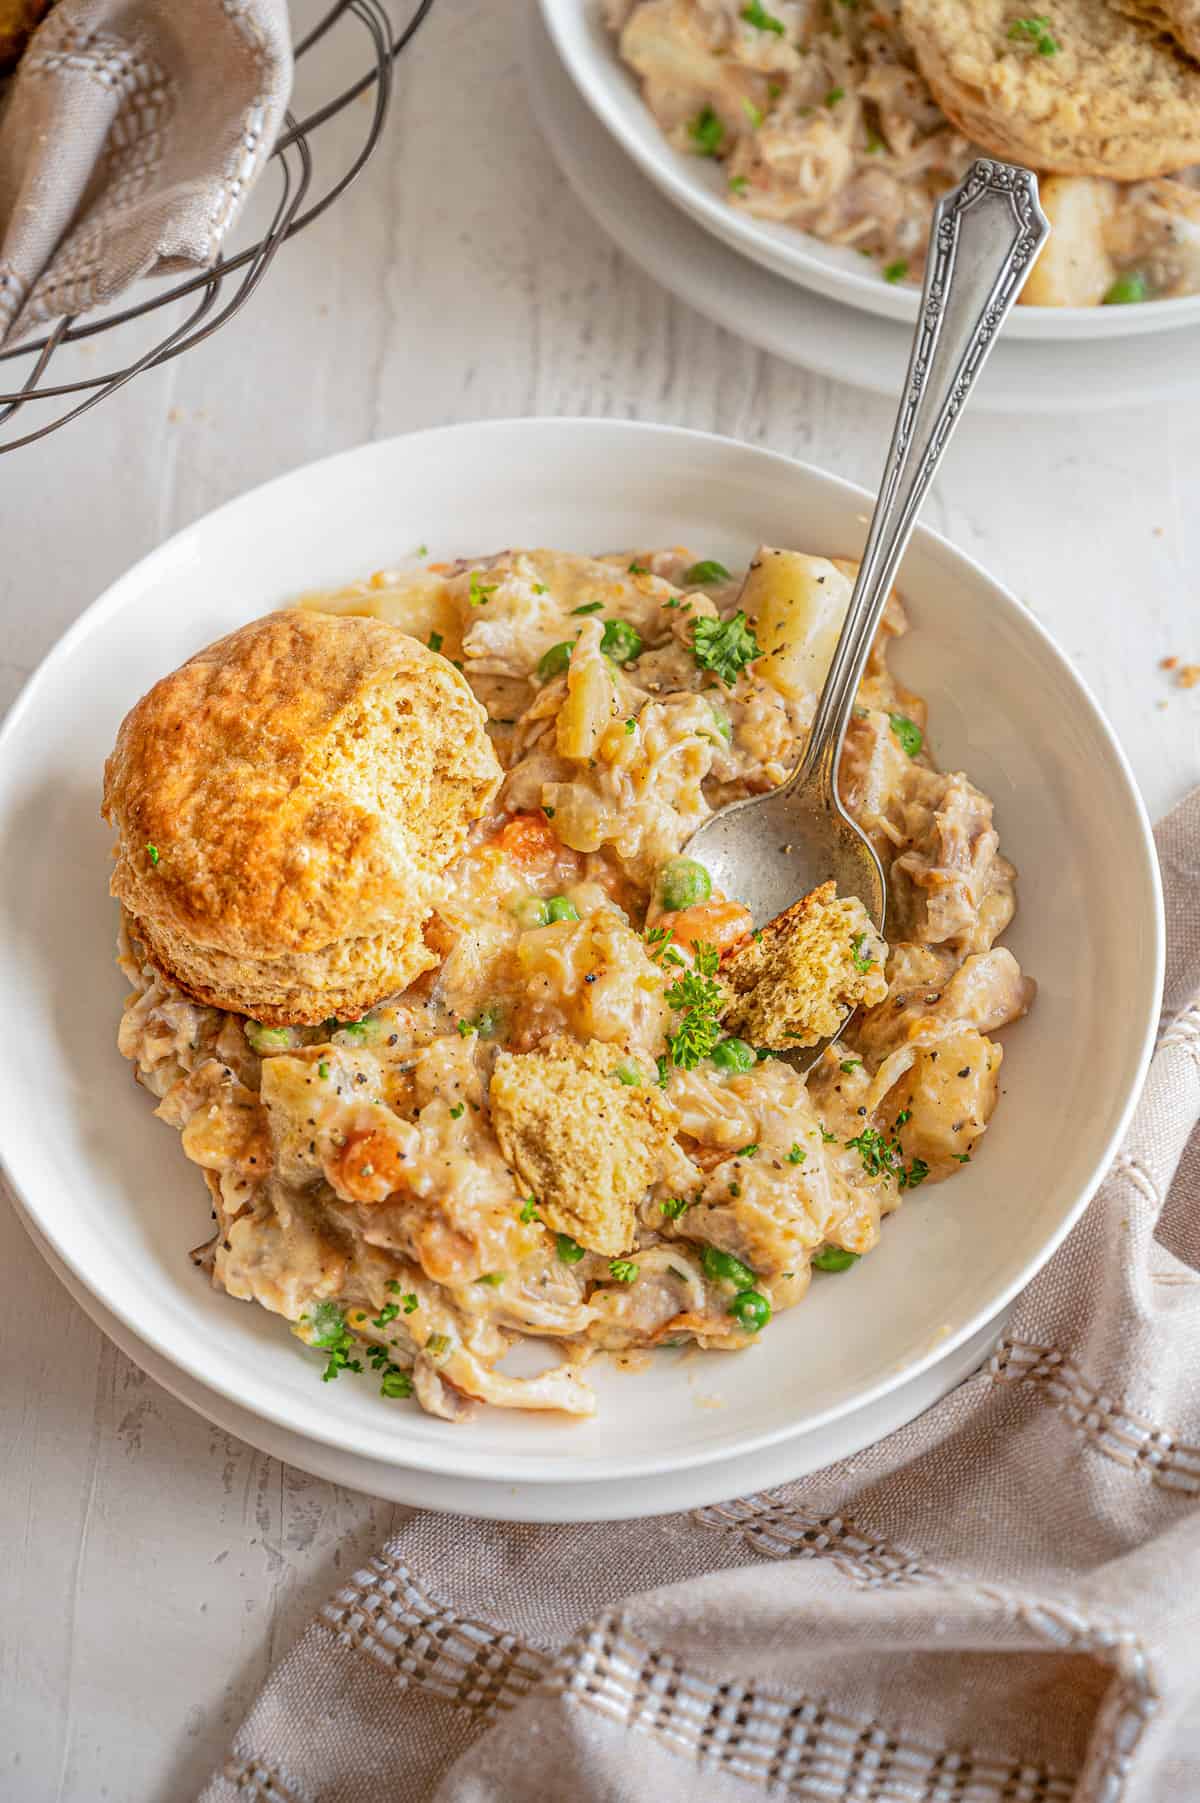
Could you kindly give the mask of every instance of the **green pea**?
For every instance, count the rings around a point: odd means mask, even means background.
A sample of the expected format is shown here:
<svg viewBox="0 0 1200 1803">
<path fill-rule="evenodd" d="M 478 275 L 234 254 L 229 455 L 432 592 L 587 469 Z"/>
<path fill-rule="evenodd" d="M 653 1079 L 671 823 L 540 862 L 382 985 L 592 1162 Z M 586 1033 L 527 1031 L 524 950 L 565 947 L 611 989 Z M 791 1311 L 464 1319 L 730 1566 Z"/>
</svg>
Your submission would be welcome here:
<svg viewBox="0 0 1200 1803">
<path fill-rule="evenodd" d="M 1134 304 L 1144 302 L 1147 298 L 1147 285 L 1144 277 L 1138 272 L 1131 272 L 1116 279 L 1110 286 L 1104 295 L 1102 304 L 1108 305 L 1119 304 Z"/>
<path fill-rule="evenodd" d="M 704 866 L 695 860 L 684 857 L 671 858 L 661 869 L 659 881 L 660 896 L 663 908 L 668 911 L 681 910 L 707 901 L 711 895 L 712 885 L 710 875 Z"/>
<path fill-rule="evenodd" d="M 556 1233 L 556 1249 L 559 1260 L 565 1264 L 570 1265 L 578 1263 L 585 1255 L 585 1249 L 578 1244 L 571 1236 L 564 1233 Z"/>
<path fill-rule="evenodd" d="M 248 1020 L 245 1024 L 245 1035 L 252 1049 L 261 1055 L 281 1051 L 293 1049 L 293 1036 L 290 1028 L 270 1028 Z"/>
<path fill-rule="evenodd" d="M 546 905 L 547 911 L 547 922 L 552 923 L 563 920 L 578 921 L 580 917 L 576 906 L 568 897 L 559 895 L 551 898 Z"/>
<path fill-rule="evenodd" d="M 745 1330 L 757 1333 L 769 1323 L 772 1313 L 770 1301 L 765 1295 L 754 1289 L 745 1289 L 736 1294 L 728 1306 L 728 1313 L 735 1318 Z"/>
<path fill-rule="evenodd" d="M 713 1065 L 719 1069 L 735 1072 L 744 1072 L 753 1068 L 757 1061 L 756 1050 L 741 1038 L 731 1037 L 719 1042 L 713 1049 L 710 1055 Z"/>
<path fill-rule="evenodd" d="M 636 627 L 626 621 L 618 619 L 605 621 L 601 643 L 601 651 L 618 664 L 630 662 L 641 654 L 643 647 L 642 637 Z"/>
<path fill-rule="evenodd" d="M 540 658 L 537 667 L 538 676 L 544 682 L 564 673 L 568 668 L 574 647 L 573 641 L 563 641 L 552 646 Z"/>
<path fill-rule="evenodd" d="M 702 1265 L 706 1276 L 713 1281 L 723 1281 L 735 1284 L 741 1289 L 752 1289 L 756 1279 L 755 1273 L 733 1255 L 706 1244 L 702 1254 Z"/>
<path fill-rule="evenodd" d="M 858 1261 L 859 1255 L 836 1246 L 825 1246 L 811 1260 L 813 1268 L 829 1272 L 840 1272 L 848 1269 Z"/>
<path fill-rule="evenodd" d="M 532 896 L 523 899 L 514 904 L 512 911 L 519 926 L 524 930 L 541 927 L 549 923 L 550 917 L 548 903 L 541 898 Z"/>
<path fill-rule="evenodd" d="M 696 587 L 728 581 L 730 577 L 729 571 L 718 560 L 703 560 L 694 564 L 684 573 L 683 580 L 684 584 L 690 587 Z"/>
</svg>

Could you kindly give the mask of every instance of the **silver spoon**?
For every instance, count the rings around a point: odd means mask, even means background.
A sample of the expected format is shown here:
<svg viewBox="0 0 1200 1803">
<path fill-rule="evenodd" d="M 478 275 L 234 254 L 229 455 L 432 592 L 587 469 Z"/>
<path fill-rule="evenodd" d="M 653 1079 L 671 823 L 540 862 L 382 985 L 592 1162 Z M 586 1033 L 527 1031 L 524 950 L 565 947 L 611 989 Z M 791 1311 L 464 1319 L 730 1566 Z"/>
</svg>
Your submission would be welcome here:
<svg viewBox="0 0 1200 1803">
<path fill-rule="evenodd" d="M 728 805 L 697 830 L 684 849 L 708 868 L 715 886 L 746 904 L 759 927 L 831 876 L 843 895 L 859 896 L 881 933 L 886 920 L 886 878 L 874 849 L 839 801 L 836 776 L 846 725 L 884 606 L 919 509 L 980 370 L 1050 228 L 1039 204 L 1037 176 L 1024 168 L 981 158 L 936 207 L 920 308 L 904 391 L 852 598 L 799 765 L 785 783 L 771 792 Z M 786 1055 L 799 1068 L 809 1068 L 824 1048 Z"/>
</svg>

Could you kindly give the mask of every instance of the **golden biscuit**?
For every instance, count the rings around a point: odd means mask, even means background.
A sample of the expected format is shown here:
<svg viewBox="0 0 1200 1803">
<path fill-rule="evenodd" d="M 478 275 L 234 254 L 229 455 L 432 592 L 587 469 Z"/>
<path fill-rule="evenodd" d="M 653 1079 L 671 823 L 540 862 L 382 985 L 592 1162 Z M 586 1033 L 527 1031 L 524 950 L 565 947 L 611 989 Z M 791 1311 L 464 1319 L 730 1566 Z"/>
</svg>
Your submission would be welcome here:
<svg viewBox="0 0 1200 1803">
<path fill-rule="evenodd" d="M 873 1006 L 888 993 L 884 967 L 888 951 L 859 898 L 837 896 L 832 880 L 802 898 L 754 935 L 741 942 L 722 962 L 719 975 L 733 996 L 722 1018 L 726 1029 L 758 1046 L 780 1050 L 803 1048 L 835 1035 L 858 1005 Z"/>
<path fill-rule="evenodd" d="M 275 1025 L 310 1023 L 332 1016 L 356 1018 L 436 962 L 422 929 L 445 886 L 441 874 L 463 848 L 470 824 L 487 810 L 502 775 L 485 730 L 485 712 L 453 665 L 393 626 L 377 620 L 295 609 L 269 615 L 216 642 L 152 688 L 124 720 L 106 767 L 102 813 L 120 834 L 110 891 L 122 902 L 153 964 L 193 998 Z"/>
<path fill-rule="evenodd" d="M 1046 15 L 1028 15 L 1001 0 L 902 0 L 902 23 L 926 81 L 943 110 L 970 138 L 995 155 L 1049 172 L 1137 180 L 1177 171 L 1200 160 L 1200 67 L 1169 39 L 1141 19 L 1128 17 L 1112 0 L 1058 0 Z"/>
</svg>

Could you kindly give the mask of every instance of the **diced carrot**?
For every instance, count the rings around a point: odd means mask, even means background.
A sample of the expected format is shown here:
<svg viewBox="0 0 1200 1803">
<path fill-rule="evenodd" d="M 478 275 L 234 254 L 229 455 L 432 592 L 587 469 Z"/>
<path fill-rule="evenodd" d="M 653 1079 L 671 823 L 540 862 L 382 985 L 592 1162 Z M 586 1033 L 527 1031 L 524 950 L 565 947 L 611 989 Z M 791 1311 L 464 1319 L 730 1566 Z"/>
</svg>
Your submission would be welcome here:
<svg viewBox="0 0 1200 1803">
<path fill-rule="evenodd" d="M 547 863 L 561 851 L 561 842 L 542 810 L 514 814 L 497 833 L 497 843 L 514 863 L 524 869 Z"/>
<path fill-rule="evenodd" d="M 670 929 L 676 942 L 692 947 L 699 943 L 711 945 L 719 951 L 727 950 L 752 930 L 753 920 L 749 910 L 737 902 L 711 900 L 679 911 L 662 913 L 654 923 L 657 927 Z"/>
</svg>

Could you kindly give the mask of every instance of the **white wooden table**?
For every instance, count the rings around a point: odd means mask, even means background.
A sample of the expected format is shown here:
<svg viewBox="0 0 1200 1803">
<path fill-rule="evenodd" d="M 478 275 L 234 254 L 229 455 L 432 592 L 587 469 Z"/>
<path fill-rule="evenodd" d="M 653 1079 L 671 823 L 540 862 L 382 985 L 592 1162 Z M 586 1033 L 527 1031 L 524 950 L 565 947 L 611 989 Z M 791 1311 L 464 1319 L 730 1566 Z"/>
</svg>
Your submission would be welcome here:
<svg viewBox="0 0 1200 1803">
<path fill-rule="evenodd" d="M 70 430 L 0 462 L 0 709 L 73 618 L 118 574 L 175 530 L 247 487 L 299 463 L 370 438 L 452 420 L 539 413 L 627 416 L 680 423 L 765 443 L 871 485 L 891 426 L 889 404 L 808 376 L 740 344 L 658 290 L 599 237 L 558 174 L 532 123 L 520 65 L 521 0 L 442 0 L 401 70 L 396 111 L 384 148 L 344 203 L 286 251 L 255 306 L 200 351 L 144 379 Z M 0 1797 L 8 1803 L 174 1802 L 192 1796 L 265 1673 L 318 1603 L 389 1530 L 392 1508 L 303 1475 L 222 1434 L 169 1397 L 104 1340 L 50 1275 L 8 1208 L 0 1205 L 0 1699 Z M 1027 599 L 1077 663 L 1116 726 L 1154 816 L 1200 779 L 1200 688 L 1184 693 L 1157 666 L 1169 654 L 1200 663 L 1200 417 L 1187 401 L 1175 408 L 1055 421 L 967 420 L 924 516 Z"/>
</svg>

